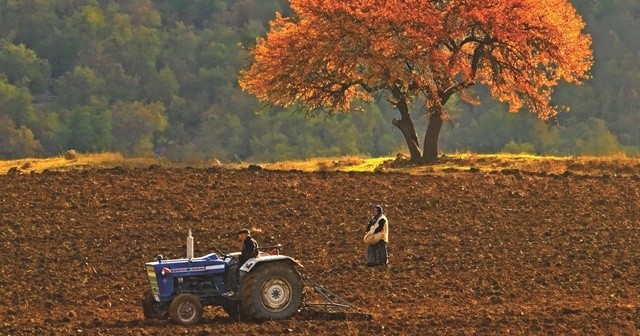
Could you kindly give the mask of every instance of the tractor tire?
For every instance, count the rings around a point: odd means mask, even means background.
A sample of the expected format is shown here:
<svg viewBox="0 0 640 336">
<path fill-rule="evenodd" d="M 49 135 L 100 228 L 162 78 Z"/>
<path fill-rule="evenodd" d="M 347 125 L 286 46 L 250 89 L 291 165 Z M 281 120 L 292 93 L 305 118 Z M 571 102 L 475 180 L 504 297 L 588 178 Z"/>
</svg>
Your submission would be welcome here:
<svg viewBox="0 0 640 336">
<path fill-rule="evenodd" d="M 166 305 L 158 303 L 154 300 L 153 295 L 149 290 L 144 296 L 142 300 L 142 304 L 143 312 L 145 319 L 167 319 L 169 316 L 168 311 Z"/>
<path fill-rule="evenodd" d="M 301 276 L 293 266 L 284 262 L 270 262 L 261 265 L 257 268 L 246 274 L 242 282 L 241 296 L 243 309 L 247 317 L 260 321 L 269 320 L 278 320 L 290 318 L 297 312 L 302 303 L 302 292 L 303 288 Z"/>
<path fill-rule="evenodd" d="M 172 321 L 184 325 L 194 325 L 198 323 L 203 313 L 203 308 L 199 299 L 193 295 L 189 294 L 180 294 L 172 301 L 169 307 L 169 314 Z"/>
</svg>

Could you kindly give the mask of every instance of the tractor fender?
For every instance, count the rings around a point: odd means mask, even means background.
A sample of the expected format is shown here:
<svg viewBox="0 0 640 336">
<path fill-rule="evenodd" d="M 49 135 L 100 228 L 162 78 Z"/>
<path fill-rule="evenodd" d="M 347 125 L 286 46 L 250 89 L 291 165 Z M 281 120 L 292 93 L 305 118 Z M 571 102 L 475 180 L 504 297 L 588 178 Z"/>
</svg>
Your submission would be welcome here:
<svg viewBox="0 0 640 336">
<path fill-rule="evenodd" d="M 243 264 L 240 270 L 246 272 L 250 272 L 257 264 L 261 264 L 269 262 L 278 261 L 285 261 L 295 266 L 303 267 L 300 262 L 288 256 L 280 255 L 269 255 L 267 256 L 259 256 L 258 258 L 254 258 L 250 259 Z"/>
</svg>

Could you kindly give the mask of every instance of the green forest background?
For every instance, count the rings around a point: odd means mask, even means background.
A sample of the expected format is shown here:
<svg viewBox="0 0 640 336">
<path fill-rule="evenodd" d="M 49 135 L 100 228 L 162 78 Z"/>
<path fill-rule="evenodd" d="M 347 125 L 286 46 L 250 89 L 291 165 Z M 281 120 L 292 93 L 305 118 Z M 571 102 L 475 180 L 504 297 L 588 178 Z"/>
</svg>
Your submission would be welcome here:
<svg viewBox="0 0 640 336">
<path fill-rule="evenodd" d="M 259 105 L 255 98 L 240 90 L 237 83 L 238 72 L 247 61 L 247 52 L 243 47 L 255 45 L 256 37 L 265 35 L 276 11 L 291 16 L 287 1 L 277 0 L 0 0 L 0 159 L 52 156 L 73 148 L 80 152 L 118 152 L 126 156 L 163 157 L 178 161 L 273 161 L 354 155 L 383 156 L 406 150 L 402 135 L 390 122 L 397 113 L 384 99 L 365 106 L 366 112 L 307 118 L 290 110 L 276 108 L 256 113 Z M 581 86 L 559 85 L 551 104 L 571 107 L 569 111 L 545 123 L 526 111 L 511 115 L 504 104 L 485 98 L 478 107 L 455 100 L 446 105 L 452 121 L 442 129 L 440 148 L 443 152 L 507 153 L 529 153 L 541 155 L 639 155 L 640 148 L 640 0 L 572 0 L 592 36 L 595 61 L 592 71 L 593 78 Z M 422 135 L 426 125 L 426 110 L 416 101 L 413 116 Z M 480 97 L 487 97 L 486 88 L 477 87 Z"/>
</svg>

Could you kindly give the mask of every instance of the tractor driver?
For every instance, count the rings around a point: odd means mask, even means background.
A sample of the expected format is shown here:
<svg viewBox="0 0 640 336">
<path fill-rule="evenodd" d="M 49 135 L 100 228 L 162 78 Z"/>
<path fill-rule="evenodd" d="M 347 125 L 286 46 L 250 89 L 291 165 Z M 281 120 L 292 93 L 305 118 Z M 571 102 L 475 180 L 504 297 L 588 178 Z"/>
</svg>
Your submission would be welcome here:
<svg viewBox="0 0 640 336">
<path fill-rule="evenodd" d="M 240 279 L 239 268 L 249 259 L 257 257 L 258 253 L 258 243 L 252 238 L 248 229 L 243 229 L 238 232 L 239 240 L 243 242 L 241 254 L 233 257 L 234 259 L 229 264 L 229 268 L 227 272 L 227 275 L 229 291 L 221 295 L 232 298 L 239 292 L 239 285 Z"/>
</svg>

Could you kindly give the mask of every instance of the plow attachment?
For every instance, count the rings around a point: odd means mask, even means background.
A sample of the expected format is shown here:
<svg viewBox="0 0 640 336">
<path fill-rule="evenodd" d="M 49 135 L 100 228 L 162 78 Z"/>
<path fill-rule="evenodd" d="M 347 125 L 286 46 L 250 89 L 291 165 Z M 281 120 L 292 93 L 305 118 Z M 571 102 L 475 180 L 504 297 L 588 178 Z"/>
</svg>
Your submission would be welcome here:
<svg viewBox="0 0 640 336">
<path fill-rule="evenodd" d="M 304 319 L 317 320 L 337 320 L 360 321 L 368 321 L 372 320 L 372 315 L 367 313 L 362 312 L 359 308 L 355 307 L 341 297 L 303 275 L 304 282 L 313 288 L 314 292 L 322 298 L 325 302 L 308 302 L 306 298 L 297 317 Z"/>
</svg>

